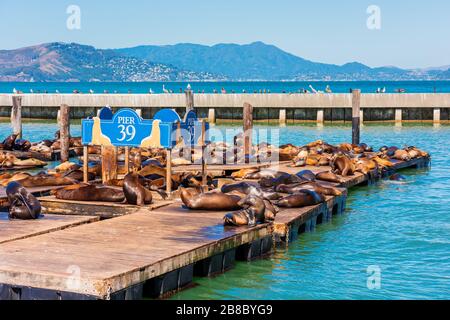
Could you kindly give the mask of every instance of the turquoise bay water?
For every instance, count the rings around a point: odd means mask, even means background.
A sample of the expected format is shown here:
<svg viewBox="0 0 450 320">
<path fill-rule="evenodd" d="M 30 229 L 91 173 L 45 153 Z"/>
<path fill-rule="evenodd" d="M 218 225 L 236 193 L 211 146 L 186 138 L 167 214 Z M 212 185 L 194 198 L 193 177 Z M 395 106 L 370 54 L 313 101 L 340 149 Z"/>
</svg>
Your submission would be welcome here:
<svg viewBox="0 0 450 320">
<path fill-rule="evenodd" d="M 450 93 L 450 81 L 327 81 L 281 82 L 257 81 L 255 82 L 191 82 L 192 89 L 197 92 L 213 93 L 216 89 L 219 93 L 223 87 L 229 93 L 233 92 L 240 93 L 244 90 L 248 93 L 250 93 L 268 90 L 272 93 L 280 93 L 284 92 L 289 93 L 297 92 L 302 89 L 310 90 L 309 86 L 311 85 L 317 90 L 324 91 L 328 84 L 334 93 L 348 93 L 351 88 L 355 89 L 357 88 L 361 89 L 363 93 L 374 93 L 379 88 L 386 88 L 386 92 L 391 93 L 397 92 L 397 89 L 405 89 L 407 93 Z M 30 93 L 31 89 L 35 93 L 42 92 L 54 93 L 57 91 L 61 93 L 72 93 L 75 89 L 85 94 L 92 90 L 96 93 L 104 93 L 106 89 L 110 93 L 147 93 L 151 90 L 155 93 L 163 93 L 163 84 L 166 89 L 178 93 L 187 87 L 188 82 L 137 82 L 119 83 L 109 82 L 55 83 L 47 83 L 0 82 L 0 93 L 12 93 L 14 88 L 25 93 Z"/>
<path fill-rule="evenodd" d="M 405 183 L 382 181 L 373 186 L 352 188 L 350 192 L 345 214 L 317 227 L 316 232 L 304 234 L 287 249 L 279 249 L 269 258 L 249 263 L 238 262 L 233 270 L 214 278 L 195 278 L 196 287 L 175 295 L 172 299 L 446 299 L 450 298 L 450 199 L 450 163 L 449 156 L 450 126 L 416 125 L 405 125 L 399 128 L 392 125 L 365 125 L 362 129 L 362 141 L 375 146 L 388 145 L 416 145 L 432 154 L 432 169 L 409 169 L 402 172 L 408 179 Z M 278 135 L 281 143 L 292 143 L 300 145 L 318 139 L 323 139 L 331 143 L 337 143 L 349 140 L 351 133 L 350 126 L 326 126 L 321 128 L 314 125 L 298 125 L 281 128 Z M 25 123 L 24 128 L 25 138 L 35 141 L 51 137 L 57 129 L 56 124 L 40 123 Z M 378 266 L 381 270 L 381 290 L 371 290 L 367 289 L 367 270 L 368 266 Z M 4 123 L 0 125 L 0 139 L 10 133 L 9 124 Z M 72 125 L 72 135 L 80 135 L 80 125 Z M 226 127 L 218 126 L 215 128 L 225 131 Z M 257 127 L 272 130 L 277 127 Z"/>
</svg>

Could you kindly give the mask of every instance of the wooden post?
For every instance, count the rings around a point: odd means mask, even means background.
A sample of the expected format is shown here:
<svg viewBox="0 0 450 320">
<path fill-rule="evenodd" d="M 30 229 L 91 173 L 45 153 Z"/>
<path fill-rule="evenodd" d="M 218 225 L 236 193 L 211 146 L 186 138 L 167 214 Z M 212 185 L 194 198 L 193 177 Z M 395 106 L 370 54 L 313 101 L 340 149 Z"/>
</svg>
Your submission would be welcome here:
<svg viewBox="0 0 450 320">
<path fill-rule="evenodd" d="M 136 109 L 136 112 L 138 116 L 142 118 L 142 109 Z"/>
<path fill-rule="evenodd" d="M 438 124 L 440 123 L 441 119 L 441 109 L 439 108 L 434 108 L 433 113 L 433 123 Z"/>
<path fill-rule="evenodd" d="M 324 110 L 322 109 L 318 109 L 317 112 L 317 124 L 319 125 L 323 125 L 324 123 Z"/>
<path fill-rule="evenodd" d="M 352 91 L 352 144 L 360 144 L 360 117 L 361 97 L 361 90 L 357 89 Z"/>
<path fill-rule="evenodd" d="M 83 146 L 83 181 L 84 183 L 88 183 L 89 182 L 88 175 L 88 160 L 89 162 L 88 146 Z"/>
<path fill-rule="evenodd" d="M 70 109 L 68 105 L 64 104 L 63 103 L 60 107 L 60 120 L 59 124 L 60 128 L 60 142 L 61 148 L 60 152 L 61 156 L 61 163 L 68 161 L 69 161 L 70 138 Z"/>
<path fill-rule="evenodd" d="M 249 157 L 251 153 L 252 149 L 252 140 L 253 118 L 253 107 L 252 105 L 248 103 L 244 103 L 243 110 L 243 117 L 244 123 L 243 127 L 244 133 L 244 149 L 245 163 L 248 163 Z"/>
<path fill-rule="evenodd" d="M 286 109 L 280 109 L 279 112 L 279 123 L 281 126 L 285 126 L 286 124 Z"/>
<path fill-rule="evenodd" d="M 117 147 L 109 146 L 102 146 L 101 148 L 102 162 L 102 179 L 103 183 L 116 179 L 117 179 Z"/>
<path fill-rule="evenodd" d="M 130 160 L 129 162 L 130 154 L 130 149 L 127 145 L 125 148 L 125 170 L 127 175 L 130 171 L 130 165 L 129 167 Z"/>
<path fill-rule="evenodd" d="M 186 99 L 186 113 L 194 109 L 194 95 L 192 90 L 188 89 L 185 91 Z"/>
<path fill-rule="evenodd" d="M 210 108 L 208 111 L 208 115 L 209 123 L 211 124 L 215 124 L 216 121 L 215 110 L 214 108 Z"/>
<path fill-rule="evenodd" d="M 395 112 L 395 123 L 397 124 L 401 124 L 402 122 L 402 109 L 396 109 Z"/>
<path fill-rule="evenodd" d="M 205 141 L 206 137 L 206 125 L 205 121 L 202 121 L 201 143 L 202 153 L 202 184 L 204 188 L 207 187 L 207 165 L 205 157 L 205 153 L 206 145 Z"/>
<path fill-rule="evenodd" d="M 170 148 L 165 152 L 167 152 L 166 161 L 166 192 L 169 198 L 170 199 L 171 199 L 172 189 L 172 149 Z"/>
<path fill-rule="evenodd" d="M 22 122 L 21 107 L 22 97 L 20 96 L 13 96 L 12 99 L 11 121 L 11 123 L 13 134 L 18 134 L 17 138 L 20 139 L 22 138 Z"/>
</svg>

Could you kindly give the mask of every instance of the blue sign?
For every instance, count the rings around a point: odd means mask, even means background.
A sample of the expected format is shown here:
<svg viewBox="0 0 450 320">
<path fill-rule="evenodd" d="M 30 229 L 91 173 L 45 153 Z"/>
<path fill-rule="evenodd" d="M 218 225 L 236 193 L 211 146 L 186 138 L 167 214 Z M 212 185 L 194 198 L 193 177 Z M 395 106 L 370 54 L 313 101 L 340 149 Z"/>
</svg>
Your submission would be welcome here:
<svg viewBox="0 0 450 320">
<path fill-rule="evenodd" d="M 181 122 L 181 119 L 177 112 L 172 109 L 161 109 L 163 110 L 158 111 L 153 118 L 155 119 L 153 120 L 160 120 L 163 122 L 173 122 L 171 123 Z"/>
<path fill-rule="evenodd" d="M 111 117 L 109 112 L 104 108 L 100 113 L 100 117 L 96 117 L 82 121 L 82 143 L 86 145 L 90 144 L 95 145 L 125 147 L 123 146 L 150 148 L 171 148 L 173 145 L 172 136 L 173 130 L 173 123 L 163 121 L 159 119 L 148 120 L 144 120 L 133 110 L 128 108 L 122 109 Z"/>
<path fill-rule="evenodd" d="M 186 115 L 183 122 L 180 123 L 181 133 L 182 138 L 185 145 L 189 145 L 192 147 L 199 146 L 201 141 L 200 141 L 202 133 L 202 122 L 198 120 L 197 116 L 195 111 L 190 110 Z M 207 132 L 209 129 L 209 123 L 205 122 L 205 144 L 208 140 Z"/>
</svg>

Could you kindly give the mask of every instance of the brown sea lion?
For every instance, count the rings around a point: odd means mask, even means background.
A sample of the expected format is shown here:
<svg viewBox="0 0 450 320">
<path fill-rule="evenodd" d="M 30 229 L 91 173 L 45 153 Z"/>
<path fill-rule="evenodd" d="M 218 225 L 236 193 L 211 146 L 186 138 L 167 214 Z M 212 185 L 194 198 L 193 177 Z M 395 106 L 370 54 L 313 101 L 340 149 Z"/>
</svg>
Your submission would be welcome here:
<svg viewBox="0 0 450 320">
<path fill-rule="evenodd" d="M 47 165 L 47 162 L 42 161 L 37 159 L 31 158 L 30 159 L 22 160 L 17 159 L 12 163 L 16 166 L 28 166 L 43 167 Z"/>
<path fill-rule="evenodd" d="M 28 188 L 35 187 L 60 186 L 63 186 L 76 184 L 79 182 L 74 179 L 67 177 L 62 177 L 57 175 L 40 174 L 33 176 L 29 176 L 19 181 L 23 186 Z"/>
<path fill-rule="evenodd" d="M 273 178 L 269 177 L 265 177 L 259 180 L 259 185 L 264 188 L 270 188 L 275 187 L 281 184 L 288 184 L 299 183 L 305 181 L 304 179 L 296 175 L 292 175 L 287 173 L 283 173 L 283 174 L 277 177 Z"/>
<path fill-rule="evenodd" d="M 196 189 L 190 188 L 181 188 L 180 196 L 182 201 L 187 208 L 194 210 L 205 210 L 218 211 L 233 210 L 237 210 L 241 208 L 239 204 L 238 204 L 241 199 L 241 197 L 235 195 L 231 195 L 225 194 L 221 192 L 211 192 L 203 193 Z"/>
<path fill-rule="evenodd" d="M 77 164 L 72 162 L 67 161 L 55 167 L 55 171 L 58 172 L 65 172 L 77 170 L 81 168 L 81 166 Z"/>
<path fill-rule="evenodd" d="M 281 198 L 281 195 L 271 190 L 266 190 L 262 188 L 258 183 L 252 182 L 240 182 L 238 183 L 226 184 L 222 186 L 221 191 L 228 194 L 233 191 L 237 191 L 243 194 L 248 195 L 254 195 L 264 199 L 271 200 L 276 200 Z"/>
<path fill-rule="evenodd" d="M 275 190 L 278 192 L 283 193 L 294 194 L 299 193 L 303 190 L 309 190 L 314 191 L 320 194 L 325 195 L 334 196 L 338 196 L 342 195 L 342 193 L 339 189 L 332 187 L 326 187 L 314 182 L 307 182 L 303 183 L 290 185 L 281 185 L 277 186 Z"/>
<path fill-rule="evenodd" d="M 11 182 L 16 181 L 18 182 L 27 178 L 31 176 L 31 174 L 23 172 L 18 172 L 8 178 L 5 178 L 0 181 L 0 183 L 2 186 L 6 186 Z"/>
<path fill-rule="evenodd" d="M 3 150 L 13 150 L 13 147 L 16 140 L 18 136 L 17 134 L 13 134 L 9 136 L 2 142 Z"/>
<path fill-rule="evenodd" d="M 248 174 L 249 174 L 261 171 L 257 168 L 250 168 L 248 169 L 242 169 L 231 174 L 231 177 L 234 178 L 238 178 L 242 179 L 243 178 Z"/>
<path fill-rule="evenodd" d="M 141 176 L 135 173 L 130 173 L 125 176 L 123 184 L 123 191 L 128 203 L 134 205 L 142 206 L 146 204 L 151 204 L 153 200 L 152 192 L 144 187 L 145 179 Z"/>
<path fill-rule="evenodd" d="M 344 177 L 348 176 L 349 175 L 353 175 L 356 169 L 354 164 L 349 157 L 348 157 L 344 155 L 336 155 L 332 161 L 331 162 L 331 166 L 334 172 L 338 173 L 339 174 Z"/>
<path fill-rule="evenodd" d="M 385 159 L 383 159 L 378 156 L 375 157 L 371 159 L 376 162 L 379 165 L 383 167 L 393 167 L 394 165 L 395 164 L 390 161 Z"/>
<path fill-rule="evenodd" d="M 109 187 L 100 185 L 96 185 L 78 184 L 59 189 L 52 192 L 57 199 L 79 201 L 87 201 L 110 202 L 122 202 L 125 200 L 125 196 L 122 190 L 113 187 Z"/>
<path fill-rule="evenodd" d="M 397 149 L 394 154 L 391 158 L 403 161 L 407 161 L 411 160 L 411 156 L 409 152 L 405 150 Z"/>
<path fill-rule="evenodd" d="M 29 141 L 22 139 L 16 139 L 13 146 L 13 150 L 21 151 L 25 152 L 30 150 L 31 146 L 31 144 Z"/>
<path fill-rule="evenodd" d="M 265 213 L 266 209 L 266 205 L 263 199 L 253 195 L 250 195 L 240 201 L 239 205 L 245 209 L 235 212 L 226 214 L 224 218 L 224 225 L 232 225 L 239 226 L 246 225 L 253 226 L 259 223 L 264 223 L 266 220 Z"/>
<path fill-rule="evenodd" d="M 287 208 L 297 208 L 309 206 L 316 205 L 325 201 L 324 196 L 313 191 L 307 190 L 302 190 L 301 193 L 294 194 L 286 197 L 276 202 L 276 206 Z"/>
<path fill-rule="evenodd" d="M 310 170 L 304 170 L 297 173 L 296 176 L 300 177 L 302 180 L 309 181 L 315 181 L 316 179 L 316 175 Z"/>
<path fill-rule="evenodd" d="M 40 217 L 41 209 L 41 205 L 37 198 L 27 191 L 22 185 L 17 182 L 12 182 L 7 185 L 6 192 L 10 206 L 9 207 L 9 219 L 17 219 L 26 220 L 37 219 Z"/>
</svg>

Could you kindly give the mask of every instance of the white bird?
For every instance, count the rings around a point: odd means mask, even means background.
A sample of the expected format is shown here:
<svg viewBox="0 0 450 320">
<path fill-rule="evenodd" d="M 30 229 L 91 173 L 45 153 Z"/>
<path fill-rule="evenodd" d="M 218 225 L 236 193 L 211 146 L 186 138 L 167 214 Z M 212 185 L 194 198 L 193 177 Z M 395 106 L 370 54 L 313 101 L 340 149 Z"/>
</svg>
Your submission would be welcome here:
<svg viewBox="0 0 450 320">
<path fill-rule="evenodd" d="M 89 90 L 90 94 L 93 94 L 95 92 L 91 89 Z"/>
<path fill-rule="evenodd" d="M 151 87 L 149 90 L 149 94 L 153 94 L 154 93 Z"/>
<path fill-rule="evenodd" d="M 15 87 L 13 90 L 14 95 L 15 94 L 17 94 L 17 91 Z"/>
<path fill-rule="evenodd" d="M 60 93 L 59 90 L 54 91 L 58 94 Z"/>
<path fill-rule="evenodd" d="M 165 87 L 165 85 L 163 85 L 163 92 L 167 94 L 170 93 L 169 90 L 168 91 Z"/>
<path fill-rule="evenodd" d="M 30 89 L 30 93 L 34 93 L 33 89 Z"/>
<path fill-rule="evenodd" d="M 187 86 L 187 90 L 191 90 L 191 85 L 189 83 Z"/>
</svg>

